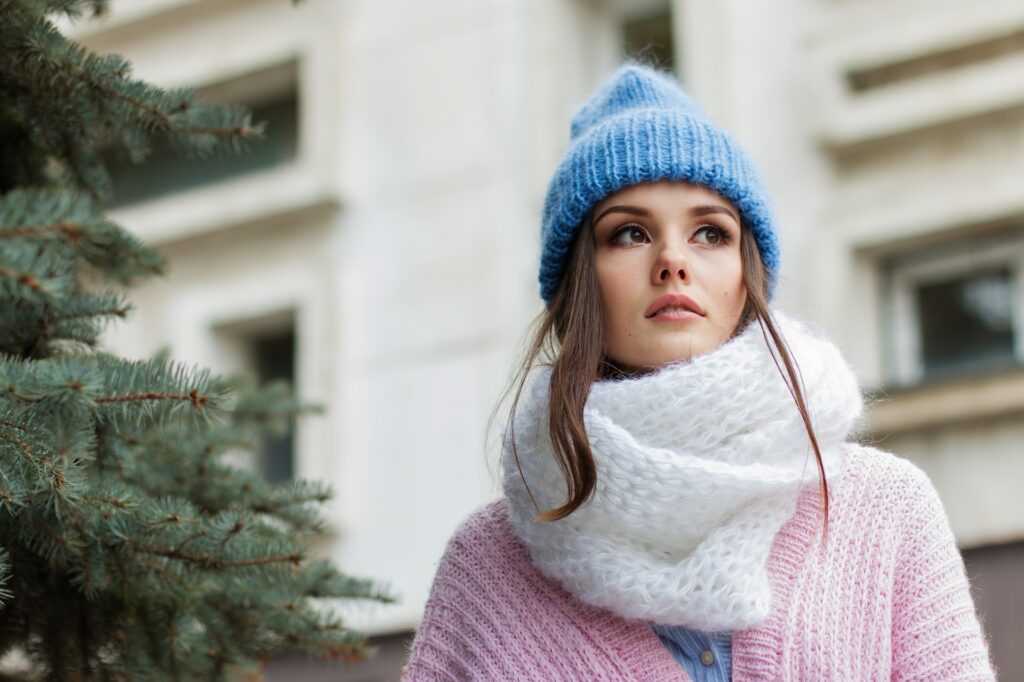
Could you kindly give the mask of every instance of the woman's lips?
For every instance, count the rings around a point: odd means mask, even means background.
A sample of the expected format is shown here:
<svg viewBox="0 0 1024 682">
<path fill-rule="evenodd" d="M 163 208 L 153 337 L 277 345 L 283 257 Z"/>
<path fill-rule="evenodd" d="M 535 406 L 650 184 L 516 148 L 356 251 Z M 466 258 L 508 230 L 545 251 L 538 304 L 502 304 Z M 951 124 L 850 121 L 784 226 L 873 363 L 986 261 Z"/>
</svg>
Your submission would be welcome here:
<svg viewBox="0 0 1024 682">
<path fill-rule="evenodd" d="M 672 322 L 696 320 L 701 318 L 702 316 L 692 311 L 688 310 L 675 309 L 675 310 L 666 309 L 660 311 L 647 319 L 655 321 L 663 321 Z"/>
<path fill-rule="evenodd" d="M 702 316 L 705 312 L 699 304 L 691 298 L 683 294 L 664 294 L 651 303 L 645 312 L 645 316 L 652 318 L 657 312 L 667 308 L 671 308 L 684 309 Z"/>
</svg>

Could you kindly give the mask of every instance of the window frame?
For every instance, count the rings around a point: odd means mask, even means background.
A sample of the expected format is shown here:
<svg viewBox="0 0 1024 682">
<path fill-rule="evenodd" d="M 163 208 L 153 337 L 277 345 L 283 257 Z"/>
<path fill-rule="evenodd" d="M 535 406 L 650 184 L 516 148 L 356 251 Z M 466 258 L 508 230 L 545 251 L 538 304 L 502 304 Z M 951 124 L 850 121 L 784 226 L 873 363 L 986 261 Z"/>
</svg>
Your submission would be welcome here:
<svg viewBox="0 0 1024 682">
<path fill-rule="evenodd" d="M 883 306 L 887 364 L 886 376 L 889 382 L 901 388 L 915 386 L 931 382 L 924 374 L 918 307 L 915 291 L 918 286 L 942 282 L 951 278 L 994 267 L 1007 267 L 1011 274 L 1011 324 L 1014 345 L 1013 352 L 1018 364 L 1024 366 L 1024 224 L 1009 232 L 992 238 L 977 237 L 978 244 L 971 244 L 972 235 L 961 235 L 956 240 L 937 247 L 890 259 L 886 268 L 888 294 Z M 966 371 L 962 376 L 968 378 L 977 375 Z"/>
</svg>

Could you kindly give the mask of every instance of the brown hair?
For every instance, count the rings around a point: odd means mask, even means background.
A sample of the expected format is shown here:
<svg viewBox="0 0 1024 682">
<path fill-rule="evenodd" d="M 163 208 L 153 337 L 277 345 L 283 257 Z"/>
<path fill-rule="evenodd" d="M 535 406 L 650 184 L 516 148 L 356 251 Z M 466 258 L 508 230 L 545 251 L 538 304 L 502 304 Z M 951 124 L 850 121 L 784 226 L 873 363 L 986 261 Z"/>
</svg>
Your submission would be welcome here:
<svg viewBox="0 0 1024 682">
<path fill-rule="evenodd" d="M 506 397 L 512 386 L 516 387 L 506 434 L 510 434 L 517 467 L 529 494 L 533 498 L 523 475 L 514 438 L 515 413 L 529 372 L 537 361 L 552 367 L 549 389 L 549 422 L 550 436 L 567 489 L 565 504 L 539 514 L 537 520 L 550 521 L 566 517 L 587 501 L 595 492 L 597 475 L 595 463 L 586 433 L 583 411 L 593 381 L 622 376 L 623 371 L 604 354 L 600 296 L 596 274 L 591 219 L 588 215 L 571 246 L 565 270 L 555 295 L 535 321 L 531 341 L 522 361 L 505 390 Z M 827 533 L 828 509 L 828 487 L 821 453 L 807 409 L 799 368 L 780 334 L 768 308 L 768 280 L 753 234 L 741 224 L 740 249 L 744 285 L 747 293 L 746 302 L 733 336 L 755 320 L 760 324 L 765 341 L 798 409 L 816 456 L 820 477 L 820 489 L 824 504 L 824 529 Z M 769 334 L 774 344 L 774 351 L 768 341 Z M 779 363 L 779 357 L 785 366 L 785 373 Z"/>
</svg>

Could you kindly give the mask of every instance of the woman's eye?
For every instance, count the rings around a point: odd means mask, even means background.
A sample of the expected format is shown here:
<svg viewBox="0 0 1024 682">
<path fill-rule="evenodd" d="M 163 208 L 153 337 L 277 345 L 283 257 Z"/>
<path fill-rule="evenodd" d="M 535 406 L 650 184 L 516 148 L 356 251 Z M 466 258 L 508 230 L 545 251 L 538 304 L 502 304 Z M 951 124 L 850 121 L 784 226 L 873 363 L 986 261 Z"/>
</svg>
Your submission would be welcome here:
<svg viewBox="0 0 1024 682">
<path fill-rule="evenodd" d="M 623 245 L 641 243 L 646 237 L 645 231 L 637 226 L 628 226 L 613 235 L 612 240 L 612 244 L 619 244 Z"/>
<path fill-rule="evenodd" d="M 707 235 L 707 241 L 701 241 L 698 239 L 699 242 L 711 245 L 718 245 L 727 241 L 727 233 L 723 229 L 713 225 L 705 225 L 700 228 L 696 234 L 699 235 L 703 234 Z"/>
</svg>

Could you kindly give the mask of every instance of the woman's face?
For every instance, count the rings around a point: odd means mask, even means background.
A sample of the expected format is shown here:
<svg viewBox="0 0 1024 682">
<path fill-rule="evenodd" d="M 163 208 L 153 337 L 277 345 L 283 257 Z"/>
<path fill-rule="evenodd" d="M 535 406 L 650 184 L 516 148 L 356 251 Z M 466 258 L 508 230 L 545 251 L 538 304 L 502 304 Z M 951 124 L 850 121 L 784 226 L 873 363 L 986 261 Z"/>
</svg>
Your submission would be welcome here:
<svg viewBox="0 0 1024 682">
<path fill-rule="evenodd" d="M 739 213 L 731 203 L 707 188 L 683 181 L 661 181 L 630 186 L 610 195 L 595 207 L 593 214 L 594 257 L 602 304 L 605 355 L 621 366 L 636 371 L 644 371 L 713 351 L 732 335 L 738 324 L 747 297 L 742 278 Z"/>
</svg>

